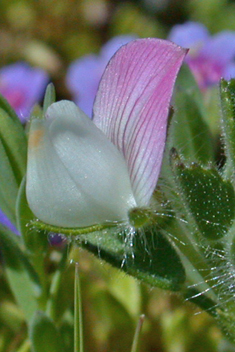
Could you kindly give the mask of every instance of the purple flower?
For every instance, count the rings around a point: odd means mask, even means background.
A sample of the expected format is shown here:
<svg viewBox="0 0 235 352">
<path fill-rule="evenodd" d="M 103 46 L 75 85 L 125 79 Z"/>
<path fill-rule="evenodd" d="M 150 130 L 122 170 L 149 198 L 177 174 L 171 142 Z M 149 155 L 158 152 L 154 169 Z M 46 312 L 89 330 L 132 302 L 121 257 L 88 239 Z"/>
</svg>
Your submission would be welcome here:
<svg viewBox="0 0 235 352">
<path fill-rule="evenodd" d="M 33 120 L 30 126 L 26 191 L 30 208 L 39 219 L 48 224 L 64 227 L 84 227 L 109 221 L 128 222 L 128 214 L 134 207 L 148 207 L 159 176 L 165 143 L 170 100 L 178 71 L 187 51 L 169 41 L 150 38 L 135 40 L 121 47 L 110 61 L 102 77 L 96 97 L 93 110 L 93 121 L 72 102 L 62 101 L 53 104 L 48 108 L 45 120 L 37 119 Z"/>
<path fill-rule="evenodd" d="M 8 218 L 3 212 L 0 208 L 0 223 L 8 228 L 12 231 L 17 234 L 19 234 L 18 230 L 16 228 L 11 222 Z"/>
<path fill-rule="evenodd" d="M 188 64 L 194 74 L 197 81 L 201 89 L 204 89 L 217 83 L 222 78 L 229 79 L 235 76 L 235 32 L 229 31 L 223 31 L 213 36 L 211 36 L 206 28 L 202 24 L 194 22 L 187 22 L 184 24 L 174 26 L 169 35 L 169 39 L 179 45 L 190 48 L 190 50 L 185 60 Z"/>
<path fill-rule="evenodd" d="M 30 67 L 27 63 L 19 62 L 8 66 L 6 66 L 0 69 L 0 94 L 2 94 L 17 113 L 21 121 L 24 122 L 29 118 L 30 112 L 32 108 L 41 98 L 49 78 L 47 74 L 42 69 Z M 18 234 L 17 230 L 0 208 L 0 223 L 7 227 L 14 232 Z"/>
<path fill-rule="evenodd" d="M 7 100 L 16 112 L 22 122 L 25 122 L 29 117 L 32 108 L 41 98 L 43 94 L 49 78 L 46 72 L 39 68 L 34 68 L 30 67 L 27 63 L 19 62 L 14 64 L 4 67 L 0 69 L 0 92 Z"/>
<path fill-rule="evenodd" d="M 92 109 L 95 97 L 101 77 L 107 64 L 110 59 L 114 54 L 122 45 L 126 44 L 137 37 L 133 36 L 126 36 L 124 35 L 115 37 L 108 41 L 102 48 L 99 55 L 91 54 L 83 57 L 73 62 L 68 69 L 66 80 L 67 86 L 72 93 L 74 102 L 90 117 L 92 116 Z"/>
</svg>

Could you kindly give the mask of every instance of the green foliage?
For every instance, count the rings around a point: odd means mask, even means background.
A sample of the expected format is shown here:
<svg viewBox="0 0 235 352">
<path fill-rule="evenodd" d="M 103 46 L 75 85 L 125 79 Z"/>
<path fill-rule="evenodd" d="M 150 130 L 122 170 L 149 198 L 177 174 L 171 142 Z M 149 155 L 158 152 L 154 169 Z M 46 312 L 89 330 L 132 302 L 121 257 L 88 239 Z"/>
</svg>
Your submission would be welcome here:
<svg viewBox="0 0 235 352">
<path fill-rule="evenodd" d="M 51 82 L 47 87 L 44 98 L 43 107 L 43 113 L 45 114 L 49 106 L 56 101 L 56 94 L 54 85 Z"/>
<path fill-rule="evenodd" d="M 233 178 L 234 171 L 235 165 L 235 80 L 233 79 L 229 81 L 221 80 L 220 87 L 220 96 L 221 102 L 222 116 L 223 136 L 225 144 L 225 150 L 227 158 L 226 163 L 225 169 L 225 173 Z"/>
<path fill-rule="evenodd" d="M 18 194 L 16 202 L 16 211 L 17 227 L 19 230 L 27 250 L 31 256 L 37 256 L 38 253 L 41 258 L 43 254 L 45 254 L 48 248 L 48 243 L 47 232 L 38 230 L 36 231 L 31 229 L 30 225 L 33 220 L 35 220 L 35 217 L 31 211 L 28 205 L 26 197 L 26 193 L 25 188 L 26 178 L 24 177 L 21 183 Z"/>
<path fill-rule="evenodd" d="M 193 219 L 194 219 L 198 229 L 204 238 L 216 240 L 224 236 L 230 228 L 233 222 L 235 214 L 235 196 L 234 189 L 230 181 L 224 181 L 218 172 L 215 168 L 203 168 L 197 164 L 194 163 L 188 166 L 185 165 L 174 152 L 172 159 L 173 167 L 179 187 L 184 199 L 185 204 Z"/>
<path fill-rule="evenodd" d="M 30 325 L 29 334 L 31 342 L 33 352 L 60 352 L 64 351 L 61 339 L 58 331 L 52 320 L 48 317 L 41 311 L 36 311 Z"/>
<path fill-rule="evenodd" d="M 131 352 L 137 352 L 138 350 L 138 344 L 140 336 L 140 334 L 144 320 L 145 316 L 143 315 L 141 315 L 138 322 L 135 333 L 133 343 L 132 345 Z"/>
<path fill-rule="evenodd" d="M 4 98 L 0 96 L 0 157 L 1 161 L 0 178 L 0 200 L 2 209 L 15 225 L 16 224 L 15 211 L 15 205 L 19 186 L 26 169 L 26 152 L 27 148 L 25 132 L 18 118 L 13 110 Z"/>
<path fill-rule="evenodd" d="M 37 308 L 38 307 L 37 298 L 40 295 L 41 289 L 39 278 L 36 272 L 25 253 L 20 249 L 19 242 L 11 233 L 11 232 L 0 225 L 0 241 L 1 249 L 3 256 L 7 277 L 11 288 L 16 300 L 23 312 L 27 321 L 29 321 Z"/>
<path fill-rule="evenodd" d="M 23 127 L 20 122 L 18 117 L 14 111 L 4 98 L 1 95 L 0 100 L 0 107 L 1 129 L 0 131 L 1 141 L 4 146 L 18 184 L 19 184 L 21 180 L 25 173 L 26 163 L 26 159 L 27 147 L 26 138 Z"/>
<path fill-rule="evenodd" d="M 202 95 L 191 72 L 185 64 L 181 69 L 180 73 L 177 79 L 174 100 L 174 113 L 170 122 L 168 146 L 169 150 L 172 147 L 176 148 L 181 155 L 184 156 L 185 160 L 195 162 L 197 161 L 206 164 L 214 159 L 213 143 L 212 136 L 207 123 L 207 113 L 204 104 Z"/>
<path fill-rule="evenodd" d="M 66 229 L 49 226 L 38 222 L 37 225 L 50 231 L 63 233 L 73 237 L 77 244 L 89 250 L 100 258 L 108 262 L 114 266 L 139 279 L 148 284 L 175 291 L 179 290 L 185 279 L 184 269 L 181 263 L 177 253 L 174 248 L 164 236 L 158 228 L 151 223 L 136 229 L 132 227 L 119 226 L 108 228 L 102 231 L 96 231 L 91 227 L 89 233 L 89 228 L 81 229 Z M 143 215 L 143 210 L 141 210 L 141 219 Z M 148 216 L 149 212 L 148 209 L 145 216 Z M 171 260 L 167 260 L 170 256 Z M 157 223 L 157 216 L 155 220 Z"/>
<path fill-rule="evenodd" d="M 75 263 L 75 271 L 74 292 L 74 351 L 83 352 L 84 352 L 83 333 L 83 325 L 82 306 L 82 301 L 81 290 L 79 274 L 79 267 L 78 263 Z"/>
</svg>

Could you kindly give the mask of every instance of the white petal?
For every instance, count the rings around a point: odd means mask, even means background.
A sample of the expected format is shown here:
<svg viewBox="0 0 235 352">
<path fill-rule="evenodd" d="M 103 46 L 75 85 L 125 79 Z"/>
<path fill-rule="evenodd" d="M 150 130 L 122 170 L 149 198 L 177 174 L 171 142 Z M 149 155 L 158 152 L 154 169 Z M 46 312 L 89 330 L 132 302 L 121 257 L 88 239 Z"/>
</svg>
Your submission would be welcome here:
<svg viewBox="0 0 235 352">
<path fill-rule="evenodd" d="M 136 205 L 132 191 L 126 164 L 123 157 L 117 149 L 83 112 L 71 102 L 61 101 L 50 106 L 47 112 L 47 120 L 36 120 L 32 121 L 30 130 L 26 192 L 30 208 L 39 219 L 48 224 L 64 227 L 83 227 L 110 221 L 126 221 L 128 210 Z"/>
</svg>

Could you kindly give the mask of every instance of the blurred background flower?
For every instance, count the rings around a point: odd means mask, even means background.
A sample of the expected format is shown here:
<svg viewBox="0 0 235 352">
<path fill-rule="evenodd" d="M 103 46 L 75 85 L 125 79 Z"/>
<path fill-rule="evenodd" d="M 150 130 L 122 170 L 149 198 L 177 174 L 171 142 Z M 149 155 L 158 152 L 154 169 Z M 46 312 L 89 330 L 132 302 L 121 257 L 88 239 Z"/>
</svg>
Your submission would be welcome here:
<svg viewBox="0 0 235 352">
<path fill-rule="evenodd" d="M 110 59 L 119 48 L 132 40 L 136 39 L 136 36 L 126 35 L 121 36 L 117 36 L 111 39 L 104 45 L 102 47 L 98 55 L 93 54 L 87 55 L 71 63 L 68 69 L 66 77 L 67 88 L 71 91 L 73 99 L 78 106 L 89 116 L 92 117 L 92 109 L 95 97 L 101 77 L 107 64 Z"/>
<path fill-rule="evenodd" d="M 20 119 L 23 123 L 29 118 L 31 110 L 36 103 L 39 103 L 42 98 L 45 91 L 46 86 L 49 80 L 48 74 L 43 70 L 39 68 L 33 68 L 28 64 L 24 62 L 19 62 L 0 68 L 0 93 L 6 98 L 8 102 L 13 108 L 16 112 Z"/>
<path fill-rule="evenodd" d="M 19 233 L 15 226 L 14 226 L 8 218 L 0 208 L 0 223 L 5 226 L 16 234 L 18 235 Z"/>
<path fill-rule="evenodd" d="M 177 25 L 172 28 L 168 37 L 169 39 L 177 44 L 186 48 L 190 48 L 185 60 L 194 74 L 197 81 L 201 89 L 205 89 L 219 82 L 220 78 L 230 79 L 235 76 L 235 32 L 231 31 L 223 31 L 213 36 L 210 35 L 208 30 L 203 24 L 195 22 L 187 22 L 181 25 Z"/>
</svg>

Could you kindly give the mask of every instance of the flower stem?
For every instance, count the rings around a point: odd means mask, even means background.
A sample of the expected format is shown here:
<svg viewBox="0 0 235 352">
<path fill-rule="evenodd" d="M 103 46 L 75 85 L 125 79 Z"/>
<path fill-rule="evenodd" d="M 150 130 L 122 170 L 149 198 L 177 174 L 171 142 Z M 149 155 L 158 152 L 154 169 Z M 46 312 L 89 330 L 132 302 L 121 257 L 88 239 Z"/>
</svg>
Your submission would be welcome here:
<svg viewBox="0 0 235 352">
<path fill-rule="evenodd" d="M 77 262 L 75 264 L 75 273 L 74 294 L 74 352 L 84 352 L 83 339 L 83 332 L 82 313 L 82 308 L 81 291 L 79 275 L 79 266 Z"/>
<path fill-rule="evenodd" d="M 134 337 L 132 345 L 131 352 L 137 352 L 138 344 L 141 331 L 142 327 L 145 317 L 145 316 L 143 313 L 141 316 L 140 314 L 139 320 L 137 324 Z"/>
</svg>

